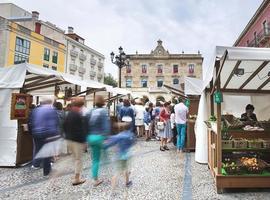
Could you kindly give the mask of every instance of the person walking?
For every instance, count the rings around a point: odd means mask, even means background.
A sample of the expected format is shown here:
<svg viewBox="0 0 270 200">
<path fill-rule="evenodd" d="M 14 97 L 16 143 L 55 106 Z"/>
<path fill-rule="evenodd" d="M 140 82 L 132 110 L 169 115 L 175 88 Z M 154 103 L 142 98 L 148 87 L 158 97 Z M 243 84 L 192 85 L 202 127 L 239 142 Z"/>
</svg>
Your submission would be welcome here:
<svg viewBox="0 0 270 200">
<path fill-rule="evenodd" d="M 59 121 L 57 111 L 52 107 L 53 100 L 47 97 L 43 97 L 45 98 L 41 98 L 40 105 L 40 106 L 33 110 L 31 117 L 31 126 L 33 138 L 35 142 L 36 153 L 47 143 L 51 141 L 60 137 L 59 128 Z M 40 167 L 41 162 L 43 162 L 43 174 L 44 176 L 48 176 L 51 171 L 51 157 L 49 156 L 38 160 L 34 159 L 33 166 L 36 167 Z"/>
<path fill-rule="evenodd" d="M 139 99 L 137 99 L 136 104 L 134 108 L 135 112 L 135 125 L 137 129 L 137 133 L 138 137 L 142 137 L 143 136 L 144 124 L 143 120 L 144 118 L 144 111 L 145 109 L 141 100 Z"/>
<path fill-rule="evenodd" d="M 99 167 L 100 163 L 101 151 L 103 146 L 103 142 L 107 135 L 110 133 L 111 129 L 110 119 L 109 115 L 109 111 L 105 108 L 104 109 L 105 104 L 105 100 L 102 96 L 98 95 L 95 99 L 95 107 L 86 115 L 88 131 L 87 141 L 91 149 L 92 157 L 92 177 L 94 181 L 94 186 L 96 186 L 100 185 L 103 181 L 98 178 Z"/>
<path fill-rule="evenodd" d="M 183 152 L 183 149 L 185 144 L 186 130 L 186 126 L 188 111 L 188 107 L 183 103 L 183 99 L 181 98 L 178 99 L 178 104 L 176 104 L 174 108 L 175 112 L 175 118 L 177 133 L 177 151 L 181 153 Z"/>
<path fill-rule="evenodd" d="M 120 97 L 119 102 L 116 106 L 116 112 L 118 120 L 122 121 L 121 120 L 120 115 L 120 111 L 123 106 L 123 99 L 121 98 Z"/>
<path fill-rule="evenodd" d="M 159 118 L 160 122 L 163 122 L 164 124 L 164 128 L 163 130 L 159 130 L 158 136 L 161 138 L 161 143 L 160 150 L 162 151 L 169 150 L 169 148 L 167 146 L 167 142 L 168 138 L 171 138 L 172 136 L 171 124 L 170 119 L 170 106 L 168 102 L 165 102 L 163 108 L 160 113 Z"/>
<path fill-rule="evenodd" d="M 85 103 L 81 100 L 77 99 L 73 101 L 71 105 L 71 109 L 67 115 L 64 121 L 63 128 L 64 129 L 68 147 L 71 150 L 75 166 L 74 165 L 75 171 L 75 176 L 73 182 L 72 180 L 72 185 L 75 186 L 75 185 L 79 185 L 85 182 L 86 180 L 81 178 L 82 168 L 83 165 L 82 160 L 83 153 L 85 148 L 86 136 L 86 132 L 84 128 L 85 126 L 85 122 L 82 115 L 82 108 L 84 104 Z"/>
</svg>

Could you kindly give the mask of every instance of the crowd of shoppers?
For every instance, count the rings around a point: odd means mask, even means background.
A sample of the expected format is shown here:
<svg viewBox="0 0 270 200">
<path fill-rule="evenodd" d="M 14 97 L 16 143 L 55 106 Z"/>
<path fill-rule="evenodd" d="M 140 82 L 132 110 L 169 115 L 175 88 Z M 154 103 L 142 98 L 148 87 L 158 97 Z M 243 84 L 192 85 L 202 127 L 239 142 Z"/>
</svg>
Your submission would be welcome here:
<svg viewBox="0 0 270 200">
<path fill-rule="evenodd" d="M 167 144 L 172 141 L 177 147 L 178 152 L 182 152 L 184 147 L 188 109 L 184 104 L 181 98 L 173 104 L 170 102 L 162 102 L 158 101 L 154 104 L 151 102 L 145 102 L 141 99 L 132 100 L 124 99 L 120 99 L 116 111 L 118 122 L 116 122 L 118 130 L 116 135 L 112 135 L 112 128 L 115 128 L 115 124 L 111 124 L 109 112 L 105 105 L 105 100 L 102 96 L 96 95 L 94 108 L 85 113 L 84 101 L 80 98 L 73 98 L 72 102 L 64 110 L 61 103 L 57 102 L 53 103 L 53 99 L 47 98 L 41 99 L 40 105 L 32 109 L 29 122 L 29 128 L 33 137 L 34 147 L 33 156 L 34 154 L 33 164 L 34 169 L 42 167 L 44 176 L 48 176 L 51 171 L 51 164 L 54 160 L 52 155 L 42 158 L 36 158 L 35 155 L 47 144 L 60 138 L 64 138 L 67 145 L 67 152 L 71 153 L 74 165 L 74 176 L 72 182 L 72 186 L 83 184 L 86 180 L 82 177 L 83 161 L 83 154 L 86 150 L 88 145 L 92 157 L 91 172 L 94 186 L 98 186 L 103 182 L 99 177 L 100 164 L 102 152 L 113 146 L 117 146 L 117 160 L 119 172 L 123 173 L 126 181 L 126 186 L 129 187 L 132 183 L 129 179 L 130 170 L 128 166 L 129 150 L 134 142 L 135 134 L 138 138 L 143 137 L 146 141 L 155 140 L 160 140 L 160 151 L 167 151 L 169 149 Z M 112 179 L 112 186 L 114 189 L 118 174 L 117 172 Z"/>
</svg>

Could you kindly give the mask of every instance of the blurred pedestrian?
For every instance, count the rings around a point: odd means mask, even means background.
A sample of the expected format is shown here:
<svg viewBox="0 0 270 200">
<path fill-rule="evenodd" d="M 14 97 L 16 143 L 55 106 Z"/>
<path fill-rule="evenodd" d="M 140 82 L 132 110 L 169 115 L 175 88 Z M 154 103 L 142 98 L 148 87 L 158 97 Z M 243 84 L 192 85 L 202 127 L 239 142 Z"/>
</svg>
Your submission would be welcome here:
<svg viewBox="0 0 270 200">
<path fill-rule="evenodd" d="M 82 158 L 85 147 L 86 137 L 85 123 L 84 119 L 82 115 L 82 108 L 84 104 L 84 101 L 80 100 L 76 100 L 71 103 L 71 108 L 65 119 L 64 124 L 64 129 L 68 147 L 71 150 L 74 162 L 75 174 L 74 180 L 72 181 L 72 185 L 77 185 L 81 184 L 85 182 L 85 179 L 82 179 L 81 176 L 83 163 L 82 162 Z"/>
<path fill-rule="evenodd" d="M 137 131 L 137 135 L 138 137 L 142 137 L 143 136 L 144 126 L 144 120 L 143 122 L 144 116 L 144 111 L 145 109 L 141 100 L 139 99 L 137 99 L 136 102 L 136 104 L 134 108 L 135 112 L 135 124 Z"/>
<path fill-rule="evenodd" d="M 65 115 L 64 111 L 63 110 L 63 106 L 61 102 L 55 102 L 53 105 L 57 112 L 59 121 L 59 130 L 62 137 L 64 133 L 63 126 Z"/>
<path fill-rule="evenodd" d="M 55 139 L 58 139 L 60 135 L 59 130 L 59 122 L 57 112 L 53 107 L 52 105 L 53 101 L 53 99 L 46 97 L 42 98 L 41 97 L 40 106 L 33 110 L 31 118 L 32 133 L 35 143 L 36 153 L 41 149 L 43 145 Z M 33 163 L 33 167 L 40 167 L 42 161 L 43 163 L 43 175 L 45 176 L 49 175 L 49 174 L 51 170 L 51 156 L 49 156 L 44 158 L 38 159 L 34 159 Z"/>
<path fill-rule="evenodd" d="M 117 150 L 117 161 L 118 169 L 112 179 L 112 189 L 114 190 L 116 186 L 117 180 L 117 178 L 119 174 L 123 174 L 125 178 L 125 183 L 126 187 L 128 187 L 132 185 L 132 183 L 129 178 L 130 177 L 129 160 L 130 155 L 129 154 L 129 150 L 134 143 L 135 139 L 134 134 L 131 130 L 130 126 L 132 126 L 132 120 L 130 117 L 126 117 L 122 123 L 121 121 L 121 127 L 123 130 L 119 133 L 116 135 L 112 136 L 107 140 L 106 141 L 104 147 L 108 148 L 115 145 L 118 147 Z"/>
<path fill-rule="evenodd" d="M 170 107 L 168 102 L 165 102 L 163 108 L 160 113 L 159 118 L 160 122 L 162 122 L 164 123 L 164 127 L 163 130 L 159 130 L 158 136 L 161 138 L 161 143 L 160 150 L 162 151 L 169 150 L 168 146 L 167 145 L 167 140 L 172 137 L 172 133 L 170 119 Z"/>
<path fill-rule="evenodd" d="M 110 132 L 111 128 L 110 119 L 108 110 L 104 107 L 105 103 L 105 99 L 101 96 L 97 95 L 95 99 L 96 104 L 95 105 L 96 107 L 91 110 L 86 116 L 88 124 L 88 134 L 87 139 L 88 143 L 91 148 L 92 158 L 92 177 L 94 180 L 94 186 L 96 186 L 100 185 L 103 181 L 98 178 L 99 167 L 100 163 L 101 151 L 103 146 L 103 142 L 106 137 Z"/>
<path fill-rule="evenodd" d="M 116 106 L 116 112 L 118 120 L 122 121 L 121 120 L 120 115 L 120 111 L 123 106 L 123 99 L 121 98 L 120 97 L 119 102 Z"/>
<path fill-rule="evenodd" d="M 175 118 L 177 133 L 178 134 L 177 139 L 177 151 L 181 153 L 183 152 L 183 149 L 185 144 L 186 130 L 186 126 L 188 111 L 188 107 L 183 103 L 183 99 L 181 98 L 179 98 L 178 101 L 179 103 L 175 105 L 174 109 L 175 111 Z"/>
</svg>

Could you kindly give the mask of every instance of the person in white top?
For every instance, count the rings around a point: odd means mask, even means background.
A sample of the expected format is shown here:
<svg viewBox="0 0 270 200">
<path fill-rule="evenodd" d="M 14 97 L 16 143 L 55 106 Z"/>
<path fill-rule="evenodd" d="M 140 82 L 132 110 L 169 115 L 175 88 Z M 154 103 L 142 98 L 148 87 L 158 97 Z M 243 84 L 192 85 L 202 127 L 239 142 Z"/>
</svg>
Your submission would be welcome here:
<svg viewBox="0 0 270 200">
<path fill-rule="evenodd" d="M 175 113 L 175 118 L 177 133 L 177 148 L 178 152 L 182 152 L 185 144 L 186 130 L 186 126 L 188 111 L 189 111 L 187 106 L 184 104 L 182 99 L 180 97 L 178 100 L 179 103 L 175 105 L 174 109 Z"/>
<path fill-rule="evenodd" d="M 135 117 L 135 125 L 137 129 L 137 133 L 138 137 L 142 137 L 144 132 L 144 120 L 143 122 L 144 117 L 144 113 L 145 109 L 141 100 L 139 99 L 135 100 L 136 104 L 134 107 Z"/>
</svg>

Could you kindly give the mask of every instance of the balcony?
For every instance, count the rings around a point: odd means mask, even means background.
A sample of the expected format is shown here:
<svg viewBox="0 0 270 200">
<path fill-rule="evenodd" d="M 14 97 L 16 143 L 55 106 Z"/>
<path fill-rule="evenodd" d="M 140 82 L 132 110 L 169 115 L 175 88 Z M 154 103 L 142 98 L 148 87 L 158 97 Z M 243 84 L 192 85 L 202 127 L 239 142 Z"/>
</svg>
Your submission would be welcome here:
<svg viewBox="0 0 270 200">
<path fill-rule="evenodd" d="M 83 67 L 79 67 L 78 71 L 80 75 L 81 74 L 84 74 L 86 71 L 87 70 Z"/>
<path fill-rule="evenodd" d="M 95 66 L 96 64 L 96 60 L 92 58 L 91 58 L 90 62 L 91 66 Z"/>
<path fill-rule="evenodd" d="M 98 68 L 101 69 L 105 66 L 104 65 L 102 62 L 98 62 Z"/>
<path fill-rule="evenodd" d="M 80 52 L 79 58 L 81 61 L 85 61 L 87 57 L 86 56 L 85 54 L 81 53 Z"/>
<path fill-rule="evenodd" d="M 90 71 L 90 77 L 95 77 L 96 76 L 96 72 L 94 71 Z"/>
<path fill-rule="evenodd" d="M 99 73 L 98 73 L 97 77 L 98 79 L 102 79 L 103 78 L 103 74 Z"/>
<path fill-rule="evenodd" d="M 78 51 L 77 51 L 73 49 L 71 50 L 70 51 L 70 56 L 75 57 L 79 56 L 78 55 Z"/>
<path fill-rule="evenodd" d="M 75 73 L 78 67 L 74 64 L 69 64 L 69 69 L 71 73 Z"/>
<path fill-rule="evenodd" d="M 266 28 L 263 29 L 258 33 L 257 38 L 258 43 L 263 44 L 269 40 L 270 36 L 270 27 L 266 27 Z M 268 25 L 269 26 L 270 24 Z"/>
</svg>

